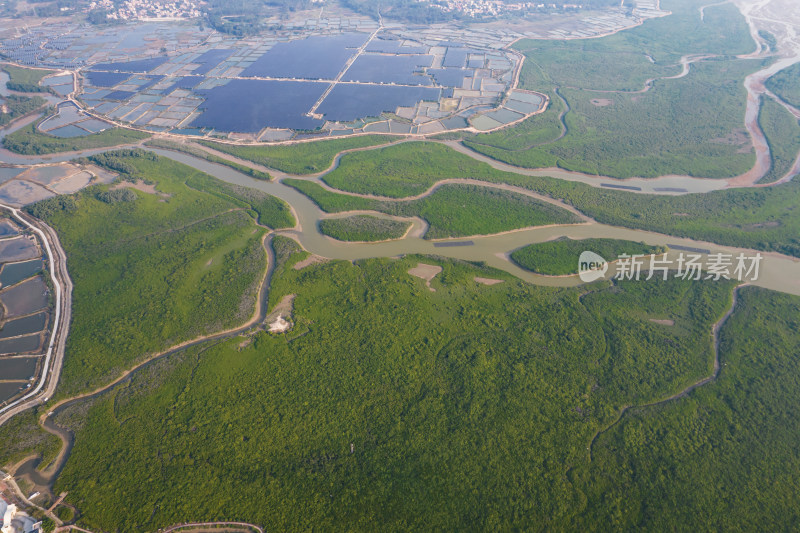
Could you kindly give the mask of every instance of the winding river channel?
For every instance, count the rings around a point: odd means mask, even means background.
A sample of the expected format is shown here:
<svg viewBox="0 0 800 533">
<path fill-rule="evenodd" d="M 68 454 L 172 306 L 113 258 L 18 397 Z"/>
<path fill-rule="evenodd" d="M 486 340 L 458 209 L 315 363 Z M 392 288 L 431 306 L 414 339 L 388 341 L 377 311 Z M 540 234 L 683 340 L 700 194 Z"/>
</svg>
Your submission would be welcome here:
<svg viewBox="0 0 800 533">
<path fill-rule="evenodd" d="M 335 240 L 320 233 L 317 223 L 327 216 L 314 202 L 296 190 L 281 183 L 281 178 L 272 182 L 257 180 L 227 167 L 206 161 L 190 155 L 157 149 L 151 149 L 160 155 L 171 158 L 230 183 L 257 189 L 282 199 L 290 205 L 296 214 L 298 225 L 294 230 L 279 232 L 295 238 L 309 252 L 332 259 L 353 260 L 377 257 L 393 257 L 408 254 L 436 255 L 472 261 L 480 261 L 537 285 L 566 287 L 582 284 L 578 276 L 562 277 L 542 276 L 523 270 L 508 260 L 508 253 L 527 244 L 542 242 L 565 236 L 575 239 L 594 238 L 612 238 L 673 247 L 687 247 L 717 253 L 737 254 L 741 252 L 754 253 L 748 250 L 639 230 L 616 227 L 594 222 L 529 228 L 493 235 L 436 241 L 424 240 L 413 230 L 403 239 L 378 243 L 348 243 Z M 762 253 L 763 257 L 759 278 L 752 285 L 800 295 L 800 259 L 773 253 Z M 472 244 L 461 246 L 441 246 L 442 242 Z M 670 251 L 673 259 L 679 251 Z M 608 274 L 613 275 L 613 267 Z"/>
</svg>

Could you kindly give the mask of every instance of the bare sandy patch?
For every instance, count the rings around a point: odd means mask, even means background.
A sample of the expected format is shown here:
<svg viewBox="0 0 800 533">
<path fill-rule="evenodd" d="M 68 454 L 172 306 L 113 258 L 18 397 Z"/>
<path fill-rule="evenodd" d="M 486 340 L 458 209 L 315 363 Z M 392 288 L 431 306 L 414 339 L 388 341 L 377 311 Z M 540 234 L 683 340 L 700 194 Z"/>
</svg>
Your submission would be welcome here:
<svg viewBox="0 0 800 533">
<path fill-rule="evenodd" d="M 124 181 L 119 182 L 111 188 L 113 190 L 125 188 L 131 188 L 148 194 L 157 195 L 165 198 L 169 198 L 170 194 L 162 193 L 156 189 L 154 184 L 148 184 L 141 180 L 137 180 L 136 182 Z"/>
<path fill-rule="evenodd" d="M 327 262 L 329 259 L 313 254 L 305 259 L 296 263 L 293 268 L 296 270 L 300 270 L 314 264 Z"/>
<path fill-rule="evenodd" d="M 480 284 L 490 286 L 502 283 L 504 282 L 504 280 L 488 278 L 478 277 L 474 277 L 474 281 Z"/>
<path fill-rule="evenodd" d="M 297 294 L 290 294 L 284 296 L 267 317 L 265 321 L 268 326 L 269 333 L 284 333 L 292 328 L 292 323 L 291 318 L 293 310 L 293 302 Z"/>
<path fill-rule="evenodd" d="M 668 326 L 674 326 L 675 324 L 674 320 L 668 319 L 650 319 L 651 322 L 661 325 Z"/>
<path fill-rule="evenodd" d="M 599 107 L 604 107 L 613 105 L 613 100 L 609 99 L 591 99 L 590 101 L 594 106 Z"/>
<path fill-rule="evenodd" d="M 419 263 L 416 267 L 409 269 L 408 273 L 413 276 L 420 278 L 426 281 L 426 285 L 430 291 L 435 292 L 435 288 L 431 287 L 430 282 L 442 271 L 442 267 L 436 265 L 432 265 L 421 263 Z"/>
<path fill-rule="evenodd" d="M 102 168 L 95 165 L 86 165 L 85 170 L 91 173 L 98 178 L 101 183 L 111 183 L 119 175 L 115 173 Z"/>
<path fill-rule="evenodd" d="M 80 190 L 87 186 L 92 182 L 93 176 L 91 173 L 85 171 L 81 171 L 51 185 L 50 184 L 50 189 L 59 194 L 71 194 Z"/>
</svg>

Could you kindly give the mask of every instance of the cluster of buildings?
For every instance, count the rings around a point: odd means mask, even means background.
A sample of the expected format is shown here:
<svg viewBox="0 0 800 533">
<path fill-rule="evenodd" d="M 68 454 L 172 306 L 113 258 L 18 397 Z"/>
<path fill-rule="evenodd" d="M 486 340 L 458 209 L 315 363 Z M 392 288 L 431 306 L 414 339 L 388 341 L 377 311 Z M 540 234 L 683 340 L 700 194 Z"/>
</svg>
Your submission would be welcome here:
<svg viewBox="0 0 800 533">
<path fill-rule="evenodd" d="M 429 3 L 447 13 L 454 12 L 474 18 L 496 17 L 509 13 L 516 13 L 552 8 L 579 9 L 583 6 L 579 4 L 559 4 L 536 2 L 511 2 L 500 0 L 418 0 L 421 2 Z"/>
<path fill-rule="evenodd" d="M 0 528 L 1 533 L 41 533 L 41 523 L 18 509 L 16 505 L 6 502 L 2 496 L 0 496 L 0 517 L 2 520 L 2 525 Z"/>
<path fill-rule="evenodd" d="M 128 0 L 118 6 L 111 0 L 93 0 L 89 5 L 89 11 L 98 10 L 107 10 L 107 19 L 131 21 L 140 20 L 161 20 L 195 18 L 202 16 L 202 12 L 200 2 L 196 0 L 183 0 L 167 2 L 160 0 Z"/>
</svg>

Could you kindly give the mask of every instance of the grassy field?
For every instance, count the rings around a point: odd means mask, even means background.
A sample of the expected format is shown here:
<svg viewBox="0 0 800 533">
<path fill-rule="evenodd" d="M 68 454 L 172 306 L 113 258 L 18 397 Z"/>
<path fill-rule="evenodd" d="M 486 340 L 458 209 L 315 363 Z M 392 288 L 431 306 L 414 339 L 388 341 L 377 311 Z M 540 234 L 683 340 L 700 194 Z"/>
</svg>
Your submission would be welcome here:
<svg viewBox="0 0 800 533">
<path fill-rule="evenodd" d="M 790 67 L 780 71 L 766 81 L 765 86 L 775 94 L 788 103 L 796 107 L 800 108 L 800 64 L 795 64 Z"/>
<path fill-rule="evenodd" d="M 185 520 L 244 520 L 286 531 L 306 528 L 387 531 L 536 529 L 547 523 L 554 527 L 580 516 L 586 507 L 587 478 L 571 475 L 587 464 L 587 446 L 594 433 L 614 419 L 619 406 L 659 398 L 679 390 L 710 371 L 712 355 L 709 331 L 729 302 L 731 285 L 676 282 L 601 284 L 590 305 L 579 302 L 579 290 L 558 290 L 528 286 L 501 272 L 429 258 L 326 263 L 295 271 L 291 266 L 304 252 L 282 262 L 274 278 L 271 301 L 295 293 L 293 321 L 305 334 L 259 335 L 243 348 L 241 338 L 170 357 L 134 376 L 132 382 L 56 419 L 76 429 L 76 448 L 55 488 L 81 510 L 80 525 L 101 530 L 154 529 Z M 421 262 L 440 264 L 444 270 L 432 281 L 436 293 L 405 271 Z M 497 277 L 507 282 L 490 288 L 474 283 L 475 275 Z M 649 319 L 672 316 L 676 326 L 665 327 Z"/>
<path fill-rule="evenodd" d="M 30 211 L 56 229 L 69 259 L 69 269 L 74 283 L 73 317 L 61 381 L 57 394 L 63 396 L 86 390 L 108 381 L 149 353 L 157 352 L 185 340 L 241 324 L 253 314 L 257 289 L 267 263 L 261 241 L 264 231 L 256 226 L 243 203 L 244 197 L 231 198 L 215 190 L 210 194 L 187 187 L 186 182 L 209 188 L 210 178 L 186 166 L 139 151 L 139 157 L 122 157 L 121 161 L 156 183 L 158 195 L 133 190 L 133 201 L 110 201 L 101 194 L 107 187 L 93 187 L 71 196 L 59 197 L 31 206 Z M 258 210 L 262 200 L 247 198 Z"/>
<path fill-rule="evenodd" d="M 16 119 L 26 115 L 36 110 L 45 106 L 46 100 L 38 96 L 28 97 L 13 95 L 2 98 L 5 111 L 0 110 L 0 126 L 4 126 Z"/>
<path fill-rule="evenodd" d="M 35 155 L 74 151 L 117 146 L 127 144 L 133 144 L 149 137 L 149 135 L 141 132 L 118 128 L 114 128 L 98 133 L 80 137 L 64 138 L 55 137 L 38 131 L 35 124 L 31 124 L 8 135 L 3 138 L 3 147 L 13 152 L 26 155 Z"/>
<path fill-rule="evenodd" d="M 755 48 L 743 18 L 733 5 L 714 6 L 706 10 L 705 22 L 700 20 L 697 2 L 689 0 L 662 1 L 662 9 L 673 11 L 671 16 L 647 21 L 641 26 L 603 38 L 571 41 L 523 40 L 514 45 L 527 56 L 521 76 L 522 87 L 547 93 L 556 108 L 506 130 L 465 139 L 467 145 L 483 154 L 514 165 L 531 168 L 557 166 L 571 170 L 615 177 L 652 177 L 667 174 L 680 174 L 717 178 L 735 176 L 749 169 L 754 161 L 747 134 L 742 129 L 745 105 L 744 77 L 762 64 L 758 61 L 724 60 L 731 55 L 750 52 Z M 714 61 L 693 65 L 688 76 L 678 79 L 656 81 L 650 91 L 639 94 L 631 93 L 643 88 L 647 80 L 676 75 L 680 72 L 679 60 L 684 54 L 718 54 L 724 57 Z M 556 96 L 556 91 L 567 100 L 570 109 L 565 118 L 568 134 L 556 141 L 562 130 L 556 119 L 564 106 Z"/>
<path fill-rule="evenodd" d="M 596 253 L 608 261 L 612 261 L 622 254 L 635 255 L 648 255 L 663 252 L 661 248 L 640 243 L 611 239 L 596 239 L 574 240 L 564 238 L 553 241 L 532 244 L 516 250 L 511 255 L 511 259 L 521 267 L 534 272 L 547 275 L 563 275 L 576 274 L 578 270 L 578 261 L 581 253 L 588 250 Z"/>
<path fill-rule="evenodd" d="M 496 171 L 484 163 L 476 162 L 467 156 L 445 147 L 441 164 L 433 157 L 426 163 L 435 168 L 444 167 L 444 161 L 470 170 L 468 175 L 479 175 L 483 180 L 520 186 L 547 196 L 562 200 L 602 223 L 715 242 L 722 244 L 783 253 L 800 257 L 800 211 L 795 207 L 800 198 L 800 184 L 795 181 L 773 188 L 721 190 L 709 193 L 678 196 L 654 196 L 596 188 L 581 183 L 538 177 L 528 177 L 512 173 Z M 286 180 L 286 184 L 296 188 L 314 200 L 324 211 L 331 212 L 364 209 L 387 210 L 383 203 L 327 191 L 315 183 L 296 180 Z M 408 175 L 416 175 L 417 169 L 409 162 Z M 371 192 L 385 192 L 377 182 Z M 427 171 L 420 169 L 422 176 Z"/>
<path fill-rule="evenodd" d="M 491 234 L 533 226 L 576 223 L 580 220 L 571 213 L 556 206 L 513 192 L 471 185 L 445 185 L 435 190 L 431 195 L 412 201 L 382 201 L 349 196 L 328 191 L 313 182 L 289 179 L 283 182 L 307 195 L 326 212 L 341 212 L 353 210 L 373 210 L 397 216 L 418 216 L 424 219 L 430 226 L 424 238 L 431 239 Z"/>
<path fill-rule="evenodd" d="M 386 219 L 368 215 L 355 215 L 341 218 L 324 219 L 319 222 L 320 232 L 340 241 L 361 242 L 372 242 L 403 238 L 412 223 Z"/>
<path fill-rule="evenodd" d="M 164 139 L 152 139 L 145 142 L 146 146 L 181 152 L 201 158 L 213 163 L 224 165 L 256 179 L 267 181 L 271 181 L 272 177 L 267 173 L 252 168 L 209 153 L 207 151 L 176 142 L 174 142 Z"/>
<path fill-rule="evenodd" d="M 9 75 L 9 80 L 6 84 L 9 90 L 24 92 L 47 92 L 47 88 L 38 85 L 43 77 L 56 72 L 51 70 L 42 70 L 25 68 L 9 65 L 5 65 L 1 68 Z"/>
<path fill-rule="evenodd" d="M 789 172 L 800 151 L 800 125 L 795 117 L 779 104 L 770 98 L 764 96 L 762 100 L 759 117 L 759 123 L 770 147 L 771 166 L 769 171 L 760 182 L 769 183 L 780 179 Z"/>
<path fill-rule="evenodd" d="M 576 530 L 590 530 L 594 524 L 612 524 L 612 529 L 658 531 L 681 529 L 700 530 L 774 531 L 792 529 L 799 519 L 800 455 L 795 437 L 800 431 L 800 368 L 798 364 L 800 299 L 751 287 L 741 290 L 739 306 L 721 332 L 721 371 L 718 380 L 697 390 L 688 397 L 662 406 L 632 410 L 624 420 L 596 441 L 593 461 L 586 472 L 576 473 L 576 477 L 591 480 L 584 495 L 589 503 L 586 514 L 571 524 Z"/>
<path fill-rule="evenodd" d="M 390 143 L 394 138 L 377 135 L 368 135 L 341 139 L 325 140 L 288 145 L 238 146 L 206 141 L 198 141 L 199 143 L 224 153 L 290 174 L 311 174 L 323 171 L 332 164 L 336 155 L 341 151 Z"/>
</svg>

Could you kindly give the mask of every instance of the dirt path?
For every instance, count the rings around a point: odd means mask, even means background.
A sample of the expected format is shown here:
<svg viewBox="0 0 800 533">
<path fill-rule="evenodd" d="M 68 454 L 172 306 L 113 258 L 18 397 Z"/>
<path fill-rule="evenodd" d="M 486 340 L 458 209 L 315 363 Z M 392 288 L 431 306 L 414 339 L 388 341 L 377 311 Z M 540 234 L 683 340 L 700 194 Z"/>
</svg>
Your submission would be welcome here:
<svg viewBox="0 0 800 533">
<path fill-rule="evenodd" d="M 236 528 L 241 528 L 247 530 L 253 530 L 259 533 L 263 533 L 263 529 L 256 525 L 243 522 L 192 522 L 172 526 L 159 531 L 162 533 L 170 533 L 183 529 L 206 529 L 204 528 L 215 529 L 224 528 L 227 526 L 233 526 Z"/>
<path fill-rule="evenodd" d="M 730 307 L 726 312 L 712 327 L 712 342 L 714 354 L 713 366 L 713 370 L 711 375 L 701 379 L 672 395 L 657 401 L 636 405 L 626 405 L 622 407 L 617 418 L 604 428 L 600 429 L 592 438 L 588 447 L 589 463 L 593 458 L 593 450 L 596 440 L 603 434 L 614 428 L 631 408 L 644 408 L 658 406 L 685 397 L 694 390 L 715 380 L 719 374 L 720 365 L 719 361 L 720 343 L 719 333 L 721 329 L 736 309 L 739 290 L 748 284 L 743 284 L 734 288 L 732 292 L 732 301 Z"/>
<path fill-rule="evenodd" d="M 38 421 L 41 428 L 59 438 L 62 442 L 62 447 L 56 459 L 50 463 L 44 471 L 36 471 L 42 477 L 41 481 L 51 486 L 60 472 L 67 460 L 71 451 L 74 437 L 71 431 L 56 424 L 53 420 L 54 415 L 59 411 L 74 403 L 99 395 L 113 388 L 124 381 L 137 371 L 155 361 L 183 350 L 211 341 L 219 341 L 239 335 L 265 320 L 267 313 L 269 285 L 274 271 L 275 261 L 271 246 L 272 233 L 267 233 L 262 241 L 267 259 L 267 264 L 263 278 L 260 284 L 253 315 L 245 324 L 209 335 L 202 336 L 180 343 L 165 350 L 151 355 L 124 372 L 114 380 L 94 390 L 63 399 L 51 406 L 47 412 L 41 415 Z"/>
</svg>

